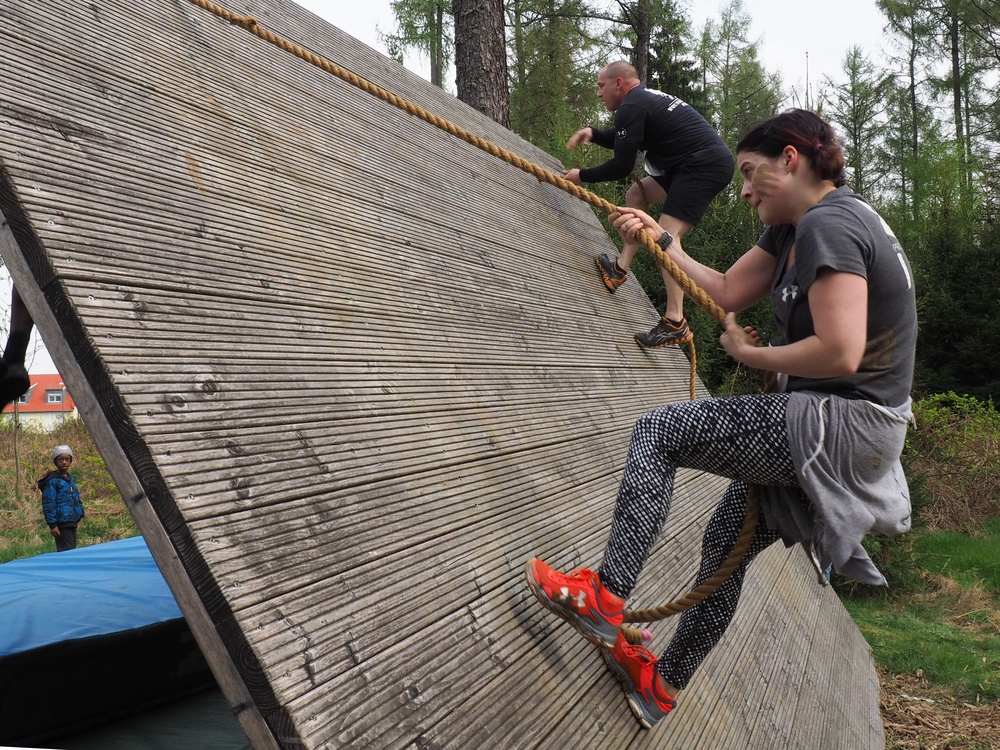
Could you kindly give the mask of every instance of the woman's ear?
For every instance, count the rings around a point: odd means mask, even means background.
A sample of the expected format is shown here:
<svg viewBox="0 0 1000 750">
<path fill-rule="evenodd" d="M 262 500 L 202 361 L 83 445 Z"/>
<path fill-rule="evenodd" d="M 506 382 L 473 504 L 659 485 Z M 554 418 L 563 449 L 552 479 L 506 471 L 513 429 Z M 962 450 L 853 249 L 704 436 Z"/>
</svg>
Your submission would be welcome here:
<svg viewBox="0 0 1000 750">
<path fill-rule="evenodd" d="M 785 147 L 782 153 L 782 157 L 785 163 L 786 169 L 790 173 L 795 171 L 799 159 L 799 155 L 796 148 L 790 145 Z"/>
</svg>

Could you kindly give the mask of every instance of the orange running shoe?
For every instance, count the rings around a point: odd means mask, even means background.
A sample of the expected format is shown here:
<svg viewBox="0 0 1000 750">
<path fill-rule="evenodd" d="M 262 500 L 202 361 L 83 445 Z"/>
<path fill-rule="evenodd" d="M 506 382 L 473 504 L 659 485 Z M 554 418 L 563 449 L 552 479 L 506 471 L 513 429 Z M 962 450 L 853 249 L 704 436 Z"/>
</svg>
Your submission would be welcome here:
<svg viewBox="0 0 1000 750">
<path fill-rule="evenodd" d="M 629 643 L 620 631 L 615 644 L 612 649 L 602 649 L 602 655 L 609 669 L 624 687 L 629 707 L 636 718 L 645 729 L 650 729 L 661 719 L 675 707 L 676 700 L 664 690 L 656 668 L 657 659 L 646 647 Z"/>
<path fill-rule="evenodd" d="M 621 271 L 614 260 L 604 253 L 602 253 L 595 257 L 595 262 L 604 283 L 609 292 L 613 293 L 627 280 L 627 272 Z"/>
<path fill-rule="evenodd" d="M 673 322 L 666 318 L 662 318 L 659 323 L 648 332 L 635 333 L 635 340 L 642 348 L 658 348 L 673 345 L 686 344 L 693 340 L 693 335 L 685 318 L 678 323 Z"/>
<path fill-rule="evenodd" d="M 565 620 L 592 643 L 610 648 L 614 646 L 618 632 L 623 622 L 623 606 L 600 582 L 597 573 L 588 569 L 575 570 L 567 574 L 554 570 L 536 557 L 527 562 L 525 573 L 528 586 L 545 607 Z"/>
</svg>

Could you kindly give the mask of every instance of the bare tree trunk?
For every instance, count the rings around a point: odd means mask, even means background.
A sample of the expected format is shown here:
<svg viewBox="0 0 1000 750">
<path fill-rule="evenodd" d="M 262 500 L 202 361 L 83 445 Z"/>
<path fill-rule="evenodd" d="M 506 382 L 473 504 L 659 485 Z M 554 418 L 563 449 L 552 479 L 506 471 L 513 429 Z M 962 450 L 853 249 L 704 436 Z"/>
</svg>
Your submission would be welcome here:
<svg viewBox="0 0 1000 750">
<path fill-rule="evenodd" d="M 503 9 L 503 0 L 453 0 L 453 11 L 455 26 L 455 47 L 456 81 L 458 98 L 504 126 L 509 126 L 509 95 Z"/>
<path fill-rule="evenodd" d="M 649 0 L 639 0 L 634 8 L 633 27 L 636 33 L 636 42 L 634 50 L 634 63 L 639 79 L 645 86 L 648 82 L 649 72 L 649 62 L 650 44 L 652 32 L 652 14 Z"/>
<path fill-rule="evenodd" d="M 509 6 L 511 11 L 511 18 L 513 29 L 514 55 L 516 68 L 515 87 L 519 87 L 524 85 L 527 77 L 526 64 L 526 58 L 524 50 L 524 34 L 521 4 L 521 0 L 510 0 Z"/>
<path fill-rule="evenodd" d="M 444 83 L 445 58 L 444 53 L 444 3 L 440 2 L 433 10 L 433 26 L 434 34 L 430 42 L 431 84 L 443 89 Z"/>
<path fill-rule="evenodd" d="M 951 45 L 951 55 L 953 103 L 956 138 L 964 152 L 964 143 L 962 105 L 961 70 L 961 62 L 959 42 L 959 19 L 953 15 L 949 22 L 949 30 Z"/>
<path fill-rule="evenodd" d="M 915 165 L 920 154 L 919 127 L 919 105 L 917 95 L 917 63 L 918 49 L 916 45 L 915 37 L 911 37 L 911 43 L 908 61 L 908 94 L 910 110 L 910 123 L 911 129 L 910 154 Z M 918 216 L 918 204 L 921 198 L 922 184 L 919 173 L 914 169 L 910 186 L 911 201 L 910 199 L 911 210 L 914 218 Z M 905 175 L 908 170 L 904 168 L 900 171 Z"/>
</svg>

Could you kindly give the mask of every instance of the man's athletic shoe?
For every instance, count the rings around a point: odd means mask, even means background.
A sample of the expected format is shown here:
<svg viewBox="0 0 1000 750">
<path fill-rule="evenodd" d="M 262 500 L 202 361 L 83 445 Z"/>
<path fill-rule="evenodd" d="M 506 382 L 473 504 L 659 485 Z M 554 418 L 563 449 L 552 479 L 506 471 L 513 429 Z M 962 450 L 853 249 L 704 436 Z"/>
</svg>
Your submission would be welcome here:
<svg viewBox="0 0 1000 750">
<path fill-rule="evenodd" d="M 613 649 L 602 649 L 602 655 L 609 669 L 624 687 L 629 706 L 639 723 L 646 729 L 652 728 L 655 724 L 675 707 L 675 699 L 663 689 L 656 668 L 656 657 L 644 646 L 630 644 L 620 631 Z"/>
<path fill-rule="evenodd" d="M 614 293 L 620 285 L 624 283 L 627 278 L 627 272 L 620 270 L 617 266 L 615 260 L 611 259 L 607 254 L 602 253 L 597 256 L 595 261 L 604 283 L 609 292 Z"/>
<path fill-rule="evenodd" d="M 537 558 L 532 558 L 526 565 L 525 574 L 528 586 L 545 607 L 565 620 L 592 643 L 610 648 L 614 646 L 620 628 L 623 622 L 623 605 L 616 601 L 600 582 L 597 573 L 588 569 L 575 570 L 565 574 L 555 570 Z"/>
<path fill-rule="evenodd" d="M 682 318 L 679 324 L 673 322 L 666 318 L 662 318 L 660 322 L 647 333 L 635 333 L 635 340 L 641 347 L 650 348 L 657 348 L 688 343 L 693 340 L 693 335 L 685 318 Z"/>
</svg>

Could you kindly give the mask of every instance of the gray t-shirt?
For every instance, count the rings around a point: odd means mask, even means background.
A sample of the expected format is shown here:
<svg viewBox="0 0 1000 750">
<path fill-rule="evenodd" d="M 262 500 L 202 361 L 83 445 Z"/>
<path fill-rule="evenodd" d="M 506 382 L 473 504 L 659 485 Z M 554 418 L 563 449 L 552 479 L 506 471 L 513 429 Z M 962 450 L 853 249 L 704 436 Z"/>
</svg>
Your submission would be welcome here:
<svg viewBox="0 0 1000 750">
<path fill-rule="evenodd" d="M 785 390 L 793 391 L 786 414 L 789 443 L 800 486 L 811 502 L 802 502 L 799 488 L 765 487 L 762 508 L 768 524 L 789 544 L 803 542 L 813 549 L 822 570 L 830 563 L 837 572 L 877 586 L 886 582 L 863 549 L 862 538 L 871 531 L 893 535 L 908 530 L 910 523 L 909 493 L 899 460 L 910 415 L 910 400 L 917 326 L 914 289 L 909 262 L 888 226 L 861 198 L 845 187 L 830 193 L 806 212 L 799 224 L 767 227 L 757 244 L 777 258 L 771 298 L 782 344 L 801 340 L 815 333 L 808 301 L 809 289 L 822 268 L 861 275 L 868 283 L 867 346 L 858 372 L 850 377 L 822 378 L 789 377 Z M 793 267 L 785 269 L 793 246 L 796 254 Z"/>
<path fill-rule="evenodd" d="M 781 340 L 775 343 L 793 343 L 815 334 L 808 299 L 809 289 L 822 268 L 861 275 L 868 281 L 868 301 L 867 346 L 858 372 L 851 376 L 815 379 L 792 376 L 788 378 L 787 391 L 807 390 L 833 394 L 852 399 L 864 399 L 884 406 L 899 407 L 908 401 L 912 384 L 917 324 L 913 278 L 908 259 L 889 227 L 865 201 L 845 186 L 826 195 L 805 213 L 798 226 L 784 225 L 768 227 L 756 244 L 776 257 L 777 263 L 772 283 L 771 300 Z M 794 265 L 786 270 L 786 262 L 794 244 L 796 249 Z"/>
</svg>

